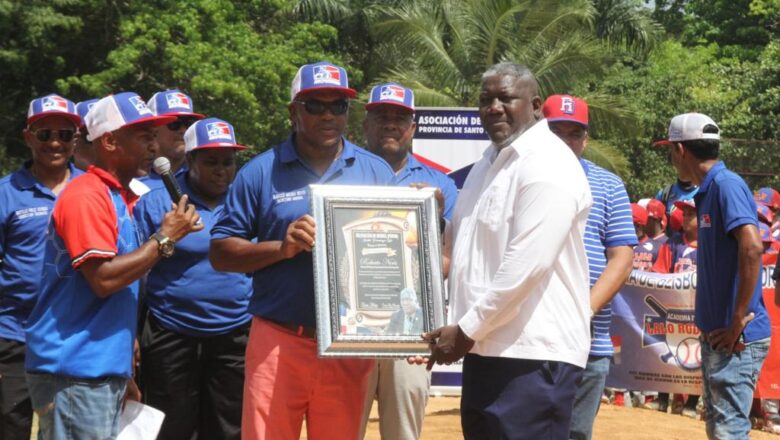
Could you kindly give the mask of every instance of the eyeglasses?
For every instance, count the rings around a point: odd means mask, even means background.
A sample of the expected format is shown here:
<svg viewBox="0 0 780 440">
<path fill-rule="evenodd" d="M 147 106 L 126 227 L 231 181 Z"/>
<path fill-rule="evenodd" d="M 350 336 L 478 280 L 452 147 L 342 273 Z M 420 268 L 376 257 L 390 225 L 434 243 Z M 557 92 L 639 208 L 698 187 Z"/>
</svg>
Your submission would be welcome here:
<svg viewBox="0 0 780 440">
<path fill-rule="evenodd" d="M 293 101 L 303 105 L 307 113 L 314 115 L 318 115 L 323 114 L 326 110 L 330 111 L 333 115 L 342 115 L 346 113 L 349 107 L 349 102 L 343 99 L 330 102 L 325 102 L 314 99 L 310 99 L 305 101 Z"/>
<path fill-rule="evenodd" d="M 166 125 L 169 130 L 173 131 L 177 131 L 182 128 L 188 128 L 197 120 L 193 118 L 188 118 L 182 117 Z"/>
<path fill-rule="evenodd" d="M 58 138 L 61 142 L 70 142 L 74 138 L 75 134 L 75 130 L 65 129 L 54 130 L 50 129 L 43 129 L 43 128 L 30 132 L 35 136 L 38 141 L 42 142 L 46 142 L 50 141 L 54 137 Z"/>
</svg>

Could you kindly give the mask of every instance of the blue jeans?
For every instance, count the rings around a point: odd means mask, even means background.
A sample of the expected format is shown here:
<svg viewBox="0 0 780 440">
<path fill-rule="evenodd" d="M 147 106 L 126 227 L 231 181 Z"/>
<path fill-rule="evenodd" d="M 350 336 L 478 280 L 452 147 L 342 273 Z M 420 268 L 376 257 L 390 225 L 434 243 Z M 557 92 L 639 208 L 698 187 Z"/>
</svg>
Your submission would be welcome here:
<svg viewBox="0 0 780 440">
<path fill-rule="evenodd" d="M 610 365 L 610 356 L 589 356 L 587 364 L 577 388 L 575 396 L 570 428 L 569 438 L 575 440 L 591 440 L 593 424 L 598 412 Z"/>
<path fill-rule="evenodd" d="M 749 416 L 754 392 L 758 376 L 768 352 L 770 339 L 766 338 L 746 344 L 744 351 L 728 355 L 714 350 L 707 341 L 701 341 L 703 387 L 706 391 L 703 396 L 705 411 L 704 415 L 708 439 L 737 439 L 748 438 L 751 428 Z"/>
<path fill-rule="evenodd" d="M 117 377 L 110 377 L 98 379 L 83 379 L 47 374 L 27 373 L 27 379 L 33 408 L 39 419 L 39 440 L 73 440 L 88 439 L 92 440 L 115 439 L 118 433 L 119 416 L 127 382 L 127 378 Z"/>
</svg>

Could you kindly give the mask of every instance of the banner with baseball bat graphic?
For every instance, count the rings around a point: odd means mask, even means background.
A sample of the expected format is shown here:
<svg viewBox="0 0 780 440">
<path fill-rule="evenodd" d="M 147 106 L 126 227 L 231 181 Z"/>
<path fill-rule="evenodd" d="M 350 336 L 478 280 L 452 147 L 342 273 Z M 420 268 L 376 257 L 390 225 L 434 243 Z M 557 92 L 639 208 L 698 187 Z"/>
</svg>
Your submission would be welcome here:
<svg viewBox="0 0 780 440">
<path fill-rule="evenodd" d="M 607 382 L 608 387 L 687 394 L 701 394 L 701 350 L 698 337 L 700 333 L 694 322 L 696 273 L 662 274 L 643 272 L 634 270 L 620 294 L 612 301 L 613 317 L 611 331 L 615 352 Z M 780 330 L 773 324 L 773 340 L 778 342 L 770 348 L 770 355 L 765 363 L 759 388 L 763 398 L 780 398 Z M 780 315 L 774 303 L 773 296 L 774 283 L 768 275 L 774 267 L 764 267 L 762 275 L 765 291 L 765 301 L 772 317 Z M 772 302 L 767 301 L 770 288 L 772 292 Z"/>
</svg>

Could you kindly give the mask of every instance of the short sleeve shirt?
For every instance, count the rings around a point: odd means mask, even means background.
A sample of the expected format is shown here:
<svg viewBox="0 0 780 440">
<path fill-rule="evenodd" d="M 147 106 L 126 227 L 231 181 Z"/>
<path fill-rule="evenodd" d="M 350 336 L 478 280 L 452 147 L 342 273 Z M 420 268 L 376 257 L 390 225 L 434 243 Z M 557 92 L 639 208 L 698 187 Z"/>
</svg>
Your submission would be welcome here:
<svg viewBox="0 0 780 440">
<path fill-rule="evenodd" d="M 40 256 L 44 253 L 47 227 L 56 198 L 53 192 L 37 180 L 30 172 L 31 161 L 28 161 L 17 171 L 0 179 L 0 338 L 23 342 L 25 339 L 23 326 L 35 303 L 43 266 L 43 260 Z M 70 164 L 70 180 L 84 173 Z"/>
<path fill-rule="evenodd" d="M 603 272 L 607 264 L 606 252 L 608 248 L 620 246 L 636 246 L 638 241 L 633 223 L 629 199 L 622 181 L 619 177 L 587 160 L 581 159 L 580 161 L 589 183 L 593 202 L 586 224 L 584 239 L 586 253 L 588 261 L 590 285 L 591 289 Z M 590 355 L 609 356 L 613 351 L 609 329 L 611 325 L 611 303 L 608 303 L 593 316 L 592 323 L 592 339 Z"/>
<path fill-rule="evenodd" d="M 726 168 L 723 162 L 717 162 L 707 173 L 695 197 L 698 219 L 698 256 L 695 322 L 702 331 L 707 332 L 730 326 L 736 302 L 739 279 L 738 270 L 738 243 L 732 232 L 740 226 L 749 225 L 757 226 L 756 208 L 752 193 L 740 177 Z M 756 317 L 748 323 L 744 331 L 745 343 L 769 337 L 771 333 L 769 319 L 763 300 L 761 281 L 759 276 L 747 311 L 754 313 Z"/>
<path fill-rule="evenodd" d="M 211 231 L 212 240 L 233 237 L 238 237 L 259 242 L 283 240 L 289 224 L 306 214 L 311 214 L 309 184 L 363 185 L 393 185 L 394 173 L 385 160 L 343 139 L 343 149 L 341 154 L 321 176 L 315 171 L 297 154 L 292 136 L 285 141 L 251 160 L 239 171 L 227 195 L 224 210 Z M 248 309 L 253 315 L 291 324 L 307 326 L 315 326 L 313 264 L 312 253 L 302 252 L 292 258 L 281 261 L 253 273 L 253 293 Z"/>
<path fill-rule="evenodd" d="M 139 238 L 131 213 L 138 196 L 123 187 L 114 177 L 102 169 L 91 166 L 85 174 L 73 180 L 60 195 L 54 207 L 47 237 L 42 280 L 38 300 L 31 313 L 26 326 L 27 353 L 25 367 L 27 371 L 54 374 L 80 378 L 127 377 L 131 376 L 131 359 L 136 329 L 138 294 L 138 280 L 104 298 L 98 298 L 78 268 L 88 260 L 98 258 L 102 259 L 130 253 L 139 247 Z"/>
</svg>

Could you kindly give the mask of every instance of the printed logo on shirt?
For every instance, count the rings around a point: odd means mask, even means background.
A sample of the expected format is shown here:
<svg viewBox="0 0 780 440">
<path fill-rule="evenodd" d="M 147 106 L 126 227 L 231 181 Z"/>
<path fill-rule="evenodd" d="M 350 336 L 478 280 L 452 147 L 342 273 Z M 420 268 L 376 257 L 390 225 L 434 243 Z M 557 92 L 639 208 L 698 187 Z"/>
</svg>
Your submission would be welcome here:
<svg viewBox="0 0 780 440">
<path fill-rule="evenodd" d="M 699 227 L 702 228 L 708 228 L 712 226 L 711 224 L 711 220 L 710 215 L 705 213 L 701 215 L 701 217 L 699 221 Z"/>
<path fill-rule="evenodd" d="M 323 84 L 321 83 L 329 84 L 340 85 L 340 73 L 338 68 L 333 66 L 329 66 L 314 66 L 314 70 L 313 79 L 314 84 Z"/>
<path fill-rule="evenodd" d="M 49 214 L 49 206 L 42 206 L 40 207 L 34 207 L 21 209 L 14 212 L 15 217 L 20 220 L 32 217 L 45 216 Z"/>
<path fill-rule="evenodd" d="M 188 97 L 184 93 L 178 92 L 175 92 L 166 94 L 166 100 L 169 108 L 181 108 L 189 110 L 190 108 L 190 102 Z"/>
<path fill-rule="evenodd" d="M 299 190 L 287 192 L 275 193 L 272 196 L 274 203 L 278 204 L 290 202 L 303 200 L 307 190 L 301 189 Z"/>
</svg>

